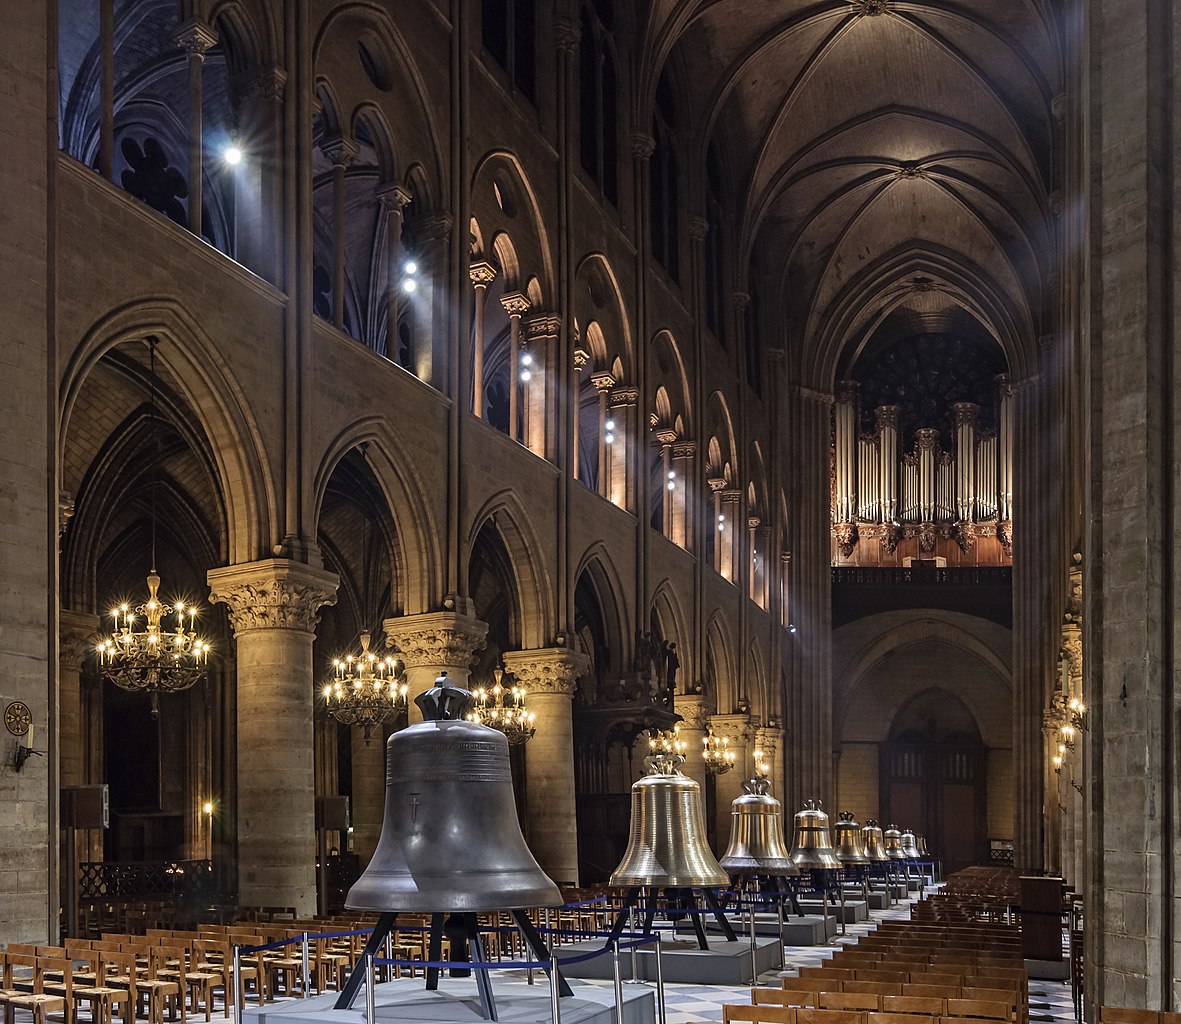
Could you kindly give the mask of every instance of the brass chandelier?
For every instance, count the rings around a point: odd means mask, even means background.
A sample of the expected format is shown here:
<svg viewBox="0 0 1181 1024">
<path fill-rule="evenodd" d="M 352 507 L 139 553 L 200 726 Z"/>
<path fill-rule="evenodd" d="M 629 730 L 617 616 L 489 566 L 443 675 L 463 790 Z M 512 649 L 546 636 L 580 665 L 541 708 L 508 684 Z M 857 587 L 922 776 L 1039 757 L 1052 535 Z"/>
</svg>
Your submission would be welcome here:
<svg viewBox="0 0 1181 1024">
<path fill-rule="evenodd" d="M 649 734 L 649 754 L 644 763 L 650 771 L 661 774 L 677 774 L 685 761 L 686 742 L 680 739 L 680 724 L 676 723 L 672 729 L 667 731 L 651 730 Z"/>
<path fill-rule="evenodd" d="M 111 611 L 112 633 L 99 638 L 96 648 L 104 676 L 117 686 L 128 691 L 149 693 L 152 718 L 159 716 L 159 694 L 186 690 L 205 677 L 210 646 L 194 629 L 198 605 L 178 602 L 174 605 L 165 604 L 159 599 L 160 577 L 156 568 L 156 483 L 154 479 L 151 488 L 151 567 L 147 577 L 148 601 L 134 606 L 124 602 Z M 156 417 L 155 337 L 149 338 L 149 415 L 154 423 Z M 174 621 L 171 627 L 166 620 L 173 615 Z"/>
<path fill-rule="evenodd" d="M 407 688 L 403 664 L 393 657 L 380 658 L 370 650 L 371 636 L 367 630 L 360 635 L 361 651 L 333 661 L 334 677 L 325 684 L 322 691 L 329 714 L 341 724 L 362 727 L 366 746 L 370 743 L 373 729 L 379 727 L 407 705 Z"/>
<path fill-rule="evenodd" d="M 523 687 L 515 685 L 505 687 L 504 682 L 505 671 L 499 664 L 493 671 L 494 685 L 490 688 L 478 688 L 473 691 L 474 703 L 467 717 L 469 721 L 477 722 L 497 729 L 505 734 L 510 745 L 520 745 L 527 742 L 536 734 L 535 713 L 528 710 L 525 705 L 527 692 Z"/>
<path fill-rule="evenodd" d="M 729 748 L 729 738 L 715 736 L 711 727 L 703 740 L 703 757 L 707 773 L 717 776 L 727 773 L 734 767 L 736 760 L 736 753 Z"/>
</svg>

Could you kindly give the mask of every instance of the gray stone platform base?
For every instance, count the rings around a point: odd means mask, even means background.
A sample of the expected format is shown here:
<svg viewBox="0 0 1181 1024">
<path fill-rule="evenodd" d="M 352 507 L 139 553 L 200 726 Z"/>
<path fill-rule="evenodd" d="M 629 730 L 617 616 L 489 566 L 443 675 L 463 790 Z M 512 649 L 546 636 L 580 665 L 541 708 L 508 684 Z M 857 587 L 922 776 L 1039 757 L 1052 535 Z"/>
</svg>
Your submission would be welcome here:
<svg viewBox="0 0 1181 1024">
<path fill-rule="evenodd" d="M 483 1020 L 474 978 L 453 979 L 443 976 L 437 991 L 425 991 L 423 978 L 405 978 L 375 986 L 376 1022 L 383 1024 L 480 1024 Z M 243 1011 L 244 1024 L 364 1024 L 366 1004 L 363 988 L 351 1010 L 334 1010 L 335 992 L 305 999 L 285 999 Z M 523 973 L 492 972 L 492 989 L 499 1019 L 502 1024 L 550 1024 L 552 1018 L 548 980 L 539 971 L 534 985 L 528 985 Z M 594 986 L 570 980 L 573 995 L 561 1000 L 561 1024 L 614 1024 L 614 986 Z M 624 986 L 624 1024 L 656 1024 L 655 988 Z"/>
<path fill-rule="evenodd" d="M 868 906 L 864 899 L 846 897 L 843 912 L 843 919 L 846 924 L 868 920 Z M 822 914 L 822 905 L 820 900 L 800 900 L 800 907 L 808 914 L 813 916 Z M 836 917 L 839 922 L 842 918 L 842 908 L 839 901 L 830 900 L 829 907 L 829 915 Z"/>
<path fill-rule="evenodd" d="M 665 981 L 702 984 L 737 985 L 751 984 L 758 975 L 779 966 L 782 959 L 777 938 L 756 938 L 755 971 L 751 972 L 751 950 L 748 936 L 742 936 L 737 943 L 707 935 L 709 950 L 700 950 L 690 931 L 690 937 L 678 934 L 676 940 L 662 942 L 663 972 Z M 612 959 L 610 954 L 563 969 L 563 973 L 569 978 L 590 978 L 603 979 L 612 977 Z M 655 954 L 650 947 L 637 948 L 636 973 L 641 980 L 651 981 L 655 979 Z M 573 957 L 602 947 L 603 939 L 555 947 L 553 953 L 560 958 Z M 632 977 L 630 949 L 620 953 L 621 974 L 626 981 Z M 561 1019 L 566 1024 L 565 1005 Z"/>
<path fill-rule="evenodd" d="M 871 889 L 868 895 L 868 905 L 870 910 L 885 910 L 889 908 L 888 894 L 884 888 L 880 889 Z"/>
<path fill-rule="evenodd" d="M 1067 960 L 1050 961 L 1031 959 L 1026 958 L 1023 963 L 1030 979 L 1067 980 L 1070 976 L 1070 966 Z"/>
<path fill-rule="evenodd" d="M 830 913 L 826 927 L 824 919 L 819 913 L 809 914 L 802 917 L 791 914 L 785 915 L 783 934 L 785 946 L 800 946 L 823 945 L 836 936 L 839 929 L 838 920 Z M 777 918 L 773 915 L 756 915 L 756 936 L 778 936 Z M 739 934 L 740 941 L 750 945 L 745 920 L 732 915 L 731 922 Z M 720 932 L 720 928 L 715 921 L 707 921 L 706 930 L 712 941 L 712 937 Z M 686 929 L 678 927 L 678 935 L 682 937 Z M 761 924 L 760 919 L 767 923 Z"/>
</svg>

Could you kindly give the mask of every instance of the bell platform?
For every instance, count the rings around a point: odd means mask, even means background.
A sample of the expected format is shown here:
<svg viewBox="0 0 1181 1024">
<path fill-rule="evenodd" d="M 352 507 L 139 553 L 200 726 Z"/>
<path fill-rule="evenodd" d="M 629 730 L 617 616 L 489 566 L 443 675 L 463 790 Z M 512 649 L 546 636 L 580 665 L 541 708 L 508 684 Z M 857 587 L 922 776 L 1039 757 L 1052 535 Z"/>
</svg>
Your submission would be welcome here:
<svg viewBox="0 0 1181 1024">
<path fill-rule="evenodd" d="M 786 914 L 784 918 L 783 937 L 786 946 L 803 946 L 826 945 L 838 934 L 838 922 L 831 908 L 827 923 L 820 913 L 803 915 Z M 777 914 L 757 913 L 755 917 L 756 936 L 779 936 L 779 926 Z M 735 917 L 733 923 L 739 934 L 739 941 L 749 947 L 749 935 L 746 920 Z M 706 922 L 706 931 L 712 934 L 719 930 L 714 922 Z"/>
<path fill-rule="evenodd" d="M 444 974 L 436 991 L 425 991 L 422 978 L 403 978 L 375 986 L 375 1021 L 385 1024 L 411 1024 L 422 1021 L 431 1024 L 483 1024 L 480 1001 L 474 979 L 451 979 Z M 352 1009 L 334 1009 L 337 993 L 331 992 L 305 999 L 281 1000 L 258 1007 L 245 1008 L 242 1013 L 244 1024 L 355 1024 L 366 1019 L 363 994 Z M 493 972 L 492 985 L 499 1024 L 552 1024 L 550 992 L 547 980 L 539 973 L 533 986 L 521 975 Z M 614 987 L 592 985 L 571 980 L 572 995 L 561 1000 L 561 1024 L 612 1024 L 614 1016 Z M 656 1024 L 655 988 L 623 986 L 623 1024 Z"/>
<path fill-rule="evenodd" d="M 744 985 L 752 983 L 757 976 L 780 965 L 782 957 L 777 935 L 771 938 L 756 938 L 753 974 L 751 968 L 752 953 L 748 936 L 742 934 L 735 943 L 710 934 L 707 939 L 708 950 L 701 950 L 690 928 L 686 934 L 678 933 L 675 939 L 662 941 L 662 964 L 664 981 L 702 984 Z M 562 972 L 565 977 L 606 979 L 614 976 L 611 956 L 603 956 L 565 968 Z M 655 953 L 650 947 L 637 947 L 636 952 L 636 978 L 652 982 L 656 977 Z M 553 947 L 552 953 L 559 958 L 574 957 L 602 947 L 600 940 Z M 620 954 L 622 976 L 626 979 L 632 978 L 631 951 L 626 949 Z M 711 932 L 716 925 L 712 920 L 706 929 Z"/>
</svg>

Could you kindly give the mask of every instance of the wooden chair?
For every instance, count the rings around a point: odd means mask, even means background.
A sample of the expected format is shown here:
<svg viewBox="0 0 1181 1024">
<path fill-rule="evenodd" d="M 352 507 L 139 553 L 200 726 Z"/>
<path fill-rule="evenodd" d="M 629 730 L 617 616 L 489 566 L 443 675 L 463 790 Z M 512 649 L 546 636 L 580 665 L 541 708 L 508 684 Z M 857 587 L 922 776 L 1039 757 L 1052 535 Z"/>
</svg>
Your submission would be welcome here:
<svg viewBox="0 0 1181 1024">
<path fill-rule="evenodd" d="M 851 968 L 821 967 L 801 967 L 798 973 L 800 978 L 818 978 L 830 983 L 848 980 L 858 980 L 855 969 Z M 859 980 L 884 980 L 867 978 Z"/>
<path fill-rule="evenodd" d="M 904 971 L 899 971 L 879 969 L 871 969 L 857 968 L 855 972 L 855 980 L 862 981 L 873 981 L 894 984 L 902 984 L 908 981 L 908 973 Z"/>
<path fill-rule="evenodd" d="M 842 992 L 877 994 L 875 995 L 901 995 L 902 984 L 859 980 L 842 982 L 841 988 Z"/>
<path fill-rule="evenodd" d="M 900 996 L 883 996 L 881 1000 L 881 1008 L 883 1013 L 907 1015 L 919 1015 L 933 1017 L 943 1016 L 945 1009 L 945 997 L 906 995 Z"/>
<path fill-rule="evenodd" d="M 908 983 L 904 985 L 902 995 L 907 996 L 929 998 L 933 998 L 941 1000 L 948 998 L 958 998 L 960 989 L 958 985 L 952 986 L 917 984 Z"/>
<path fill-rule="evenodd" d="M 796 1024 L 865 1024 L 866 1013 L 862 1011 L 834 1009 L 823 1009 L 801 1008 L 796 1010 Z"/>
<path fill-rule="evenodd" d="M 879 995 L 844 991 L 821 993 L 819 1001 L 819 1009 L 866 1011 L 879 1011 L 881 1007 Z"/>
<path fill-rule="evenodd" d="M 1159 1011 L 1101 1006 L 1098 1011 L 1098 1024 L 1161 1024 Z"/>
<path fill-rule="evenodd" d="M 722 1024 L 729 1024 L 733 1021 L 751 1022 L 751 1024 L 796 1024 L 796 1010 L 790 1007 L 762 1004 L 722 1004 Z"/>
<path fill-rule="evenodd" d="M 986 1000 L 979 1000 L 959 998 L 946 1000 L 945 1018 L 966 1018 L 1005 1021 L 1009 1021 L 1014 1019 L 1009 1003 Z"/>
<path fill-rule="evenodd" d="M 108 951 L 93 951 L 98 958 L 94 983 L 87 985 L 75 985 L 73 992 L 75 1006 L 84 1001 L 90 1004 L 92 1024 L 112 1024 L 115 1007 L 122 1005 L 123 1024 L 134 1024 L 137 1001 L 136 966 L 133 954 Z M 128 978 L 128 984 L 124 986 L 113 984 L 111 979 L 121 975 Z"/>
<path fill-rule="evenodd" d="M 185 1024 L 185 967 L 182 959 L 179 971 L 174 977 L 162 976 L 160 972 L 169 968 L 168 959 L 171 951 L 164 947 L 149 947 L 145 976 L 137 978 L 136 988 L 142 992 L 146 1001 L 146 1016 L 149 1024 L 163 1024 L 165 1010 L 169 1010 L 169 1019 L 175 1019 L 178 1005 L 182 1024 Z"/>
<path fill-rule="evenodd" d="M 760 1005 L 771 1005 L 812 1008 L 816 1008 L 818 1004 L 819 994 L 806 991 L 798 991 L 787 989 L 761 988 L 752 988 L 751 993 L 752 1003 Z"/>
<path fill-rule="evenodd" d="M 47 957 L 33 957 L 32 991 L 7 995 L 4 1000 L 7 1013 L 21 1008 L 32 1012 L 34 1024 L 45 1024 L 46 1014 L 61 1011 L 67 1024 L 74 1020 L 73 980 L 71 970 L 72 965 L 69 960 Z M 47 974 L 61 975 L 60 991 L 47 990 Z"/>
<path fill-rule="evenodd" d="M 935 1024 L 938 1020 L 938 1015 L 928 1015 L 905 1013 L 886 1012 L 871 1012 L 867 1014 L 866 1024 Z"/>
</svg>

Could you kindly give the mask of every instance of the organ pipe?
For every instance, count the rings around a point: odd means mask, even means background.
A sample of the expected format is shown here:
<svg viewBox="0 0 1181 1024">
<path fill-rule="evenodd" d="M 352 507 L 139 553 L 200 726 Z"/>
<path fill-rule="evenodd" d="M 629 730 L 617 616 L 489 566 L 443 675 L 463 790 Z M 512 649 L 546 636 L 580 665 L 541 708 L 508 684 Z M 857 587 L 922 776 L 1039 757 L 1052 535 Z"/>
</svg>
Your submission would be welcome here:
<svg viewBox="0 0 1181 1024">
<path fill-rule="evenodd" d="M 879 438 L 879 496 L 881 504 L 881 520 L 887 523 L 895 521 L 898 511 L 898 502 L 896 489 L 898 452 L 897 439 L 898 415 L 899 410 L 897 405 L 882 405 L 875 410 L 876 425 Z"/>
<path fill-rule="evenodd" d="M 852 522 L 856 516 L 857 465 L 858 445 L 857 384 L 852 381 L 841 381 L 837 389 L 835 407 L 836 522 Z"/>
</svg>

